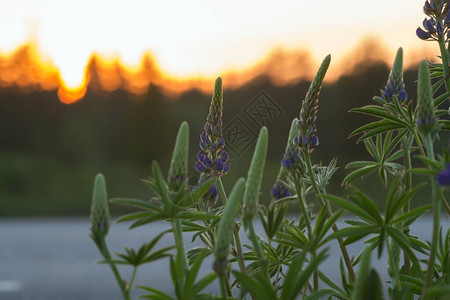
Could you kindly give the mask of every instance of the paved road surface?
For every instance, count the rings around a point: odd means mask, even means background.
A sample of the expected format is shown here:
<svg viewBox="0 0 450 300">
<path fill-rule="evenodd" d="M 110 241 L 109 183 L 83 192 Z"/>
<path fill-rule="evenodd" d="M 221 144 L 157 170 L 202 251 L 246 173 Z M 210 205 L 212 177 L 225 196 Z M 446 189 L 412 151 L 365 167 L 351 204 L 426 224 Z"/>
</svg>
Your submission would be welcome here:
<svg viewBox="0 0 450 300">
<path fill-rule="evenodd" d="M 63 219 L 6 219 L 0 220 L 0 300 L 107 300 L 121 299 L 120 291 L 108 266 L 95 264 L 101 257 L 88 235 L 90 225 L 87 218 L 67 218 Z M 108 240 L 111 251 L 121 251 L 124 246 L 137 247 L 151 239 L 164 229 L 169 227 L 167 223 L 157 223 L 152 225 L 128 231 L 126 225 L 120 224 L 114 224 L 108 236 Z M 150 284 L 169 293 L 172 291 L 167 259 L 162 260 L 145 266 L 138 270 L 136 283 L 144 285 Z M 321 269 L 337 281 L 339 277 L 339 251 L 337 245 L 332 245 L 331 256 Z M 432 225 L 430 217 L 424 217 L 412 229 L 412 233 L 423 238 L 429 238 Z M 171 235 L 167 235 L 160 241 L 159 246 L 168 245 L 173 243 Z M 378 268 L 383 278 L 385 273 L 385 260 L 381 260 Z M 204 273 L 211 270 L 211 260 L 204 262 L 203 269 Z M 449 220 L 444 218 L 443 223 L 448 227 Z M 351 247 L 350 252 L 355 254 L 357 249 Z M 209 290 L 216 290 L 218 285 L 213 285 Z M 261 226 L 257 226 L 257 231 L 262 232 Z M 129 278 L 129 271 L 124 278 Z M 187 237 L 186 242 L 191 241 Z"/>
</svg>

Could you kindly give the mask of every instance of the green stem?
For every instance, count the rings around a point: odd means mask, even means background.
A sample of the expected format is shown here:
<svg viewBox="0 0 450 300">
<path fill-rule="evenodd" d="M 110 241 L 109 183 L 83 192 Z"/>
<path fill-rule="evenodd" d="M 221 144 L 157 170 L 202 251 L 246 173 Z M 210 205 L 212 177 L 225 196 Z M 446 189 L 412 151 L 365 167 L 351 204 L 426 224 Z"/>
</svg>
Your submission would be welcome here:
<svg viewBox="0 0 450 300">
<path fill-rule="evenodd" d="M 392 286 L 393 288 L 398 290 L 399 292 L 401 289 L 401 282 L 400 280 L 398 267 L 396 254 L 394 252 L 393 254 L 392 243 L 387 242 L 387 247 L 390 263 L 390 264 L 393 269 L 394 276 L 395 282 Z"/>
<path fill-rule="evenodd" d="M 132 275 L 130 280 L 129 287 L 128 289 L 131 290 L 133 284 L 136 276 L 137 270 L 137 266 L 134 266 L 133 269 Z"/>
<path fill-rule="evenodd" d="M 261 268 L 265 274 L 269 274 L 267 272 L 267 262 L 264 256 L 260 247 L 256 233 L 254 228 L 253 221 L 249 221 L 248 223 L 247 221 L 248 235 L 249 238 L 253 244 L 257 258 L 258 258 Z"/>
<path fill-rule="evenodd" d="M 223 184 L 221 180 L 221 177 L 218 177 L 217 180 L 218 190 L 220 197 L 221 198 L 224 205 L 228 202 L 227 197 Z"/>
<path fill-rule="evenodd" d="M 311 239 L 312 229 L 310 217 L 308 213 L 307 208 L 302 190 L 300 186 L 300 180 L 298 174 L 294 173 L 294 178 L 297 195 L 298 199 L 300 203 L 300 207 L 302 211 L 305 221 L 307 227 L 308 235 Z"/>
<path fill-rule="evenodd" d="M 242 245 L 240 237 L 239 228 L 238 224 L 236 222 L 235 227 L 233 233 L 234 233 L 235 243 L 236 243 L 235 247 L 237 254 L 238 259 L 237 259 L 239 267 L 242 273 L 247 274 L 247 272 L 246 268 L 243 254 Z M 252 300 L 256 300 L 256 299 L 251 293 L 250 295 L 252 299 Z"/>
<path fill-rule="evenodd" d="M 131 289 L 127 288 L 127 285 L 125 281 L 120 274 L 120 273 L 115 263 L 113 262 L 112 257 L 106 243 L 105 239 L 103 237 L 102 242 L 102 248 L 101 250 L 102 254 L 107 262 L 109 264 L 118 283 L 122 293 L 125 300 L 131 300 L 130 294 L 130 290 Z"/>
<path fill-rule="evenodd" d="M 411 189 L 412 185 L 412 173 L 407 171 L 412 169 L 411 156 L 411 145 L 409 141 L 408 141 L 406 137 L 404 137 L 402 142 L 403 142 L 404 163 L 406 171 L 405 178 L 405 188 L 408 192 Z M 409 272 L 410 266 L 410 262 L 408 257 L 405 252 L 403 252 L 404 260 L 405 273 L 408 274 Z M 410 208 L 410 201 L 408 201 L 404 207 L 403 209 L 403 213 L 405 213 L 409 212 Z M 409 227 L 404 225 L 403 224 L 402 228 L 405 233 L 409 233 Z"/>
<path fill-rule="evenodd" d="M 313 290 L 314 292 L 318 291 L 319 287 L 319 282 L 318 271 L 316 268 L 313 273 Z M 311 261 L 313 261 L 315 259 L 316 255 L 316 250 L 314 250 L 311 255 Z"/>
<path fill-rule="evenodd" d="M 445 38 L 443 38 L 439 40 L 439 45 L 441 56 L 443 68 L 445 83 L 446 87 L 446 91 L 449 91 L 450 85 L 450 75 L 448 63 L 447 48 L 446 50 Z M 442 23 L 442 18 L 438 18 L 435 20 L 441 24 L 442 27 L 443 21 Z"/>
<path fill-rule="evenodd" d="M 235 247 L 238 259 L 237 261 L 238 261 L 239 266 L 242 273 L 247 273 L 244 259 L 243 254 L 242 246 L 240 237 L 239 228 L 238 224 L 235 224 L 235 227 L 233 232 L 235 241 Z"/>
<path fill-rule="evenodd" d="M 428 299 L 427 291 L 429 287 L 434 274 L 434 267 L 438 243 L 440 223 L 440 217 L 441 213 L 440 200 L 439 198 L 437 184 L 433 176 L 430 180 L 431 185 L 432 199 L 433 221 L 433 232 L 431 248 L 429 258 L 426 275 L 424 283 L 422 295 L 422 299 Z M 428 156 L 428 158 L 434 160 L 435 158 L 434 154 L 433 143 L 431 135 L 428 132 L 425 136 L 426 147 Z"/>
<path fill-rule="evenodd" d="M 174 233 L 175 242 L 177 250 L 177 255 L 176 260 L 179 265 L 180 263 L 180 267 L 182 271 L 182 275 L 183 281 L 186 274 L 188 268 L 188 264 L 184 243 L 183 238 L 183 234 L 181 220 L 177 218 L 173 220 L 172 221 L 172 225 Z"/>
<path fill-rule="evenodd" d="M 220 276 L 220 285 L 221 289 L 222 299 L 226 300 L 227 298 L 227 294 L 226 281 L 226 277 L 225 273 L 222 273 Z"/>
<path fill-rule="evenodd" d="M 311 183 L 316 197 L 322 206 L 326 205 L 329 217 L 333 213 L 329 202 L 325 201 L 322 197 L 315 181 L 315 178 L 313 173 L 312 166 L 309 154 L 304 152 L 304 155 Z M 353 282 L 355 281 L 356 277 L 351 261 L 350 257 L 346 248 L 343 244 L 343 240 L 341 238 L 337 238 L 343 256 L 346 267 Z M 332 228 L 334 232 L 340 231 L 337 225 L 333 224 Z"/>
</svg>

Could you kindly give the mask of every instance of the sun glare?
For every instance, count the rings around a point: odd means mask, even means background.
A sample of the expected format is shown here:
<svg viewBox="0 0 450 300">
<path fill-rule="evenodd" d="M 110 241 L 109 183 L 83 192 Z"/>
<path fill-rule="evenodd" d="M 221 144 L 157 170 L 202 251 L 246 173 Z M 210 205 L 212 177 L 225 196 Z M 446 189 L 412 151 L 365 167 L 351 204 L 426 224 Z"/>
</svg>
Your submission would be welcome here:
<svg viewBox="0 0 450 300">
<path fill-rule="evenodd" d="M 149 84 L 163 85 L 170 91 L 181 91 L 187 82 L 201 88 L 219 74 L 229 79 L 228 86 L 237 86 L 249 81 L 254 76 L 265 74 L 277 84 L 291 83 L 302 78 L 309 78 L 311 71 L 326 54 L 331 53 L 334 61 L 347 59 L 335 73 L 343 73 L 342 67 L 356 64 L 346 53 L 357 48 L 362 38 L 370 34 L 377 49 L 381 47 L 383 51 L 376 52 L 372 51 L 372 55 L 382 55 L 378 59 L 388 61 L 399 46 L 421 52 L 424 44 L 416 38 L 414 33 L 422 18 L 421 13 L 416 8 L 422 4 L 422 0 L 383 0 L 363 3 L 357 0 L 334 1 L 326 0 L 320 2 L 283 0 L 275 5 L 270 1 L 246 2 L 231 0 L 226 3 L 200 0 L 186 1 L 147 1 L 131 0 L 121 4 L 103 0 L 82 0 L 75 2 L 51 0 L 44 1 L 19 0 L 2 3 L 0 13 L 0 48 L 1 64 L 0 85 L 37 86 L 42 89 L 58 88 L 58 94 L 63 102 L 70 103 L 83 97 L 88 85 L 95 84 L 107 92 L 122 88 L 134 93 L 146 93 Z M 16 65 L 12 62 L 24 61 L 25 55 L 30 64 Z M 34 49 L 28 54 L 22 53 L 28 44 Z M 90 78 L 92 70 L 96 72 L 97 82 Z M 393 9 L 386 10 L 387 5 Z"/>
</svg>

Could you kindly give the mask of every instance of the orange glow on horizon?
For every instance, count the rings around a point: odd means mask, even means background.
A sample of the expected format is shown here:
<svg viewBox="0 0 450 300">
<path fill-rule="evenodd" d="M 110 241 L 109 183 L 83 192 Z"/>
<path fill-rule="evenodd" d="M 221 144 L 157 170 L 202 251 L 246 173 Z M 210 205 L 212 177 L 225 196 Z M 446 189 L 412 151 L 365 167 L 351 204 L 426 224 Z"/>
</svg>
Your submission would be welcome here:
<svg viewBox="0 0 450 300">
<path fill-rule="evenodd" d="M 281 47 L 274 48 L 265 57 L 245 68 L 226 70 L 216 76 L 198 75 L 183 77 L 165 73 L 158 65 L 156 61 L 148 51 L 143 55 L 139 64 L 135 66 L 124 65 L 119 57 L 105 57 L 96 53 L 92 54 L 85 67 L 85 73 L 79 86 L 69 86 L 64 79 L 61 70 L 41 53 L 36 43 L 28 42 L 10 53 L 0 54 L 0 87 L 16 87 L 23 91 L 57 90 L 60 101 L 67 104 L 73 103 L 83 98 L 87 90 L 111 92 L 119 89 L 123 89 L 135 95 L 145 95 L 151 85 L 160 87 L 165 94 L 174 97 L 190 89 L 196 89 L 210 94 L 215 77 L 221 75 L 226 89 L 235 89 L 259 77 L 264 76 L 270 79 L 272 83 L 278 86 L 297 83 L 301 80 L 311 80 L 320 62 L 314 58 L 311 52 L 306 49 L 288 49 Z M 391 65 L 393 61 L 395 53 L 382 44 L 377 39 L 368 37 L 364 39 L 351 50 L 337 59 L 333 56 L 333 62 L 325 80 L 330 81 L 337 80 L 341 75 L 350 73 L 362 63 L 369 63 L 375 61 L 381 61 Z M 432 58 L 437 51 L 424 42 L 424 47 L 413 51 L 405 50 L 404 64 L 405 68 L 418 64 L 419 60 L 427 56 Z"/>
</svg>

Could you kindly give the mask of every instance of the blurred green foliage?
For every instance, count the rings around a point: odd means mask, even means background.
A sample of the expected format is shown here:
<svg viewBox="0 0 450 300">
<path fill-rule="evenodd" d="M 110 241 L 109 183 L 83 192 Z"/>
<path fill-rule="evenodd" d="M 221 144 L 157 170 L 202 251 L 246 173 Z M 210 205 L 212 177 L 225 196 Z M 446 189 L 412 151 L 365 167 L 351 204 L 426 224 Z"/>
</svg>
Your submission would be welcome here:
<svg viewBox="0 0 450 300">
<path fill-rule="evenodd" d="M 196 90 L 187 91 L 176 99 L 167 99 L 157 87 L 151 86 L 143 99 L 137 100 L 127 92 L 121 90 L 109 93 L 101 93 L 89 90 L 83 100 L 70 105 L 60 104 L 55 91 L 23 93 L 14 88 L 0 88 L 0 215 L 7 216 L 31 215 L 36 216 L 65 214 L 70 215 L 87 215 L 89 211 L 92 178 L 101 171 L 107 179 L 109 196 L 127 196 L 145 199 L 151 195 L 147 187 L 138 180 L 149 177 L 152 160 L 159 160 L 163 170 L 168 169 L 172 149 L 178 127 L 182 121 L 189 121 L 191 134 L 189 154 L 192 158 L 189 166 L 190 174 L 194 173 L 195 156 L 199 148 L 198 143 L 211 97 Z M 349 133 L 369 120 L 360 114 L 348 113 L 350 109 L 372 103 L 372 95 L 379 95 L 389 73 L 388 65 L 374 62 L 369 65 L 357 66 L 352 74 L 342 76 L 335 82 L 326 84 L 322 90 L 317 124 L 320 146 L 313 153 L 314 158 L 328 163 L 336 155 L 340 167 L 329 190 L 333 194 L 345 175 L 343 168 L 350 160 L 361 160 L 366 158 L 363 145 L 356 144 L 356 138 L 348 139 Z M 242 111 L 262 89 L 282 108 L 282 115 L 265 121 L 269 131 L 269 148 L 262 188 L 262 200 L 266 202 L 270 200 L 270 190 L 276 178 L 292 118 L 298 117 L 298 108 L 310 82 L 302 81 L 295 85 L 275 86 L 265 77 L 259 77 L 241 88 L 229 90 L 224 80 L 224 127 L 238 115 L 254 132 L 259 132 L 259 127 Z M 238 157 L 228 150 L 230 154 L 231 166 L 229 174 L 222 179 L 226 188 L 240 177 L 246 175 L 254 143 Z M 404 77 L 409 99 L 416 99 L 415 82 L 417 69 L 405 71 Z M 359 183 L 370 187 L 374 192 L 381 183 L 372 181 Z M 124 213 L 123 207 L 112 206 L 112 214 Z M 195 184 L 198 178 L 191 178 L 190 183 Z"/>
</svg>

